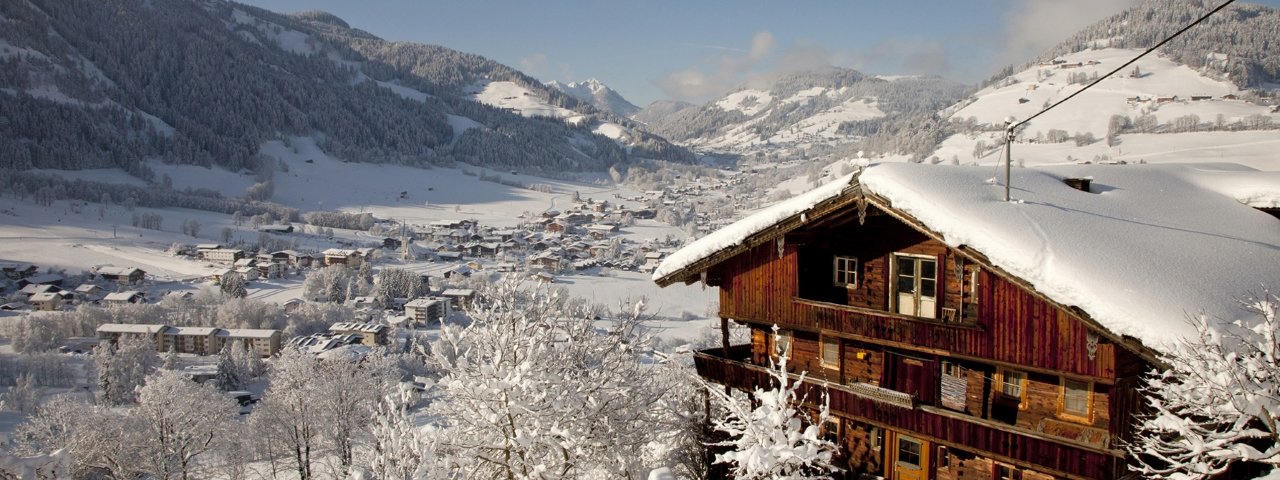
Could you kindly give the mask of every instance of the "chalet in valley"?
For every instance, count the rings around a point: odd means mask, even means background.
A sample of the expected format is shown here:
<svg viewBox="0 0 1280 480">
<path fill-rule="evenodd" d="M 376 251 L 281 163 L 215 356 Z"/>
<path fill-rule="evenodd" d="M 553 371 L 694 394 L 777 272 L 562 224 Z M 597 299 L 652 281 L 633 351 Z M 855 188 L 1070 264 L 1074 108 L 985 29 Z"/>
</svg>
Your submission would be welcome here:
<svg viewBox="0 0 1280 480">
<path fill-rule="evenodd" d="M 1195 335 L 1188 311 L 1222 323 L 1253 318 L 1237 300 L 1280 278 L 1280 221 L 1257 208 L 1275 208 L 1254 199 L 1278 197 L 1280 177 L 1232 165 L 1090 165 L 1014 170 L 1011 202 L 989 168 L 880 163 L 765 210 L 694 242 L 664 260 L 652 276 L 659 285 L 702 282 L 720 289 L 723 344 L 694 355 L 699 375 L 739 390 L 765 384 L 771 355 L 789 355 L 796 372 L 807 371 L 805 391 L 812 402 L 827 390 L 834 420 L 821 428 L 840 447 L 839 462 L 852 478 L 864 473 L 891 479 L 1105 479 L 1129 476 L 1123 442 L 1131 438 L 1135 414 L 1143 403 L 1138 387 L 1142 374 L 1160 366 L 1179 339 Z M 750 327 L 750 344 L 729 345 L 728 319 Z"/>
</svg>

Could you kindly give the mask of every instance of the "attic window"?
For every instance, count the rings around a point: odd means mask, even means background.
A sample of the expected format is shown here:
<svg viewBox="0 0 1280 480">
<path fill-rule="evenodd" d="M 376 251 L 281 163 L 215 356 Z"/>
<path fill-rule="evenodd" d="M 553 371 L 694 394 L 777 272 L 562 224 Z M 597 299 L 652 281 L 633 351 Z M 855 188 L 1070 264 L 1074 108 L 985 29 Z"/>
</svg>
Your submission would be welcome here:
<svg viewBox="0 0 1280 480">
<path fill-rule="evenodd" d="M 1064 178 L 1063 182 L 1070 187 L 1087 193 L 1091 193 L 1090 186 L 1093 178 L 1088 177 L 1080 177 L 1078 178 Z"/>
</svg>

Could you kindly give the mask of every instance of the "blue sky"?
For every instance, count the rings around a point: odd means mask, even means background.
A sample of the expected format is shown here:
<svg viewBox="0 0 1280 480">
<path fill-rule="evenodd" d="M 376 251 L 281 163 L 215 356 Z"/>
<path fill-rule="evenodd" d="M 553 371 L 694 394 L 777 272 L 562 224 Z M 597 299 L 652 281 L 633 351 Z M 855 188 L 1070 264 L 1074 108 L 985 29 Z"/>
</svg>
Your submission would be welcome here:
<svg viewBox="0 0 1280 480">
<path fill-rule="evenodd" d="M 837 65 L 877 74 L 936 74 L 967 83 L 978 82 L 1005 64 L 1023 61 L 1084 26 L 1131 6 L 1136 0 L 814 0 L 810 1 L 720 0 L 458 0 L 446 2 L 415 0 L 246 0 L 247 4 L 282 12 L 325 10 L 381 38 L 436 44 L 484 56 L 519 69 L 543 81 L 599 79 L 640 107 L 660 98 L 702 102 L 752 80 L 807 67 Z M 1280 7 L 1280 0 L 1258 2 Z"/>
</svg>

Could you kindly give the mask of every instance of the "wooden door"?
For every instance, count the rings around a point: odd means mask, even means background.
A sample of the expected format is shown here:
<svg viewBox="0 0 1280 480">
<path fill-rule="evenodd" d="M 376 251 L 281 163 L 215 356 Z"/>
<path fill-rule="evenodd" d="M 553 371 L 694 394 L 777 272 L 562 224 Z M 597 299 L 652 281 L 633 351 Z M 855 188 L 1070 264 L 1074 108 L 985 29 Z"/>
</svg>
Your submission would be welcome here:
<svg viewBox="0 0 1280 480">
<path fill-rule="evenodd" d="M 894 432 L 891 445 L 892 449 L 890 453 L 893 461 L 891 467 L 893 480 L 928 480 L 929 476 L 929 459 L 930 445 L 927 441 Z"/>
<path fill-rule="evenodd" d="M 937 263 L 936 258 L 899 254 L 894 256 L 895 269 L 894 274 L 894 288 L 896 292 L 896 309 L 897 313 L 928 318 L 936 318 L 937 308 Z"/>
</svg>

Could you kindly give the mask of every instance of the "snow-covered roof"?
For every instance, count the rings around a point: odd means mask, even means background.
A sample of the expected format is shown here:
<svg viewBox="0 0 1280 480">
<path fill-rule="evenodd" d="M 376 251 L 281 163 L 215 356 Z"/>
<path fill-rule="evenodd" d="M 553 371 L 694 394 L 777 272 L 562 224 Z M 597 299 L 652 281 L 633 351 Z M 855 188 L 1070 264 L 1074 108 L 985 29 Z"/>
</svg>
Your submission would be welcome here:
<svg viewBox="0 0 1280 480">
<path fill-rule="evenodd" d="M 1245 316 L 1238 299 L 1280 280 L 1280 221 L 1249 206 L 1273 207 L 1280 198 L 1280 172 L 1263 172 L 1229 164 L 1137 165 L 1083 165 L 1014 169 L 1012 202 L 1003 202 L 1003 184 L 993 181 L 996 172 L 989 167 L 963 167 L 907 164 L 879 164 L 865 168 L 857 178 L 863 192 L 888 200 L 889 206 L 914 218 L 952 247 L 966 246 L 982 253 L 995 266 L 1023 280 L 1056 303 L 1078 307 L 1111 332 L 1140 339 L 1148 346 L 1166 351 L 1178 338 L 1195 334 L 1187 315 L 1201 314 L 1226 323 Z M 848 177 L 762 211 L 697 241 L 668 258 L 654 273 L 655 280 L 687 267 L 838 194 L 852 180 Z M 1073 189 L 1062 182 L 1065 177 L 1092 177 L 1092 194 Z"/>
<path fill-rule="evenodd" d="M 280 330 L 268 329 L 222 329 L 216 333 L 219 337 L 242 338 L 269 338 L 279 334 Z"/>
<path fill-rule="evenodd" d="M 151 334 L 164 331 L 170 327 L 165 325 L 153 324 L 129 324 L 107 323 L 99 326 L 96 331 L 100 333 L 130 333 Z"/>
<path fill-rule="evenodd" d="M 164 333 L 164 335 L 183 336 L 209 336 L 218 332 L 221 328 L 211 327 L 169 327 Z"/>
<path fill-rule="evenodd" d="M 424 298 L 416 298 L 404 304 L 405 308 L 425 308 L 442 302 L 443 300 L 437 298 L 428 297 Z"/>
<path fill-rule="evenodd" d="M 710 256 L 722 250 L 736 246 L 752 235 L 762 231 L 787 218 L 801 213 L 821 202 L 838 196 L 850 183 L 854 174 L 849 174 L 837 180 L 763 209 L 758 212 L 697 240 L 672 254 L 653 272 L 652 278 L 656 280 L 683 269 L 702 259 Z"/>
<path fill-rule="evenodd" d="M 129 301 L 135 297 L 144 295 L 138 291 L 125 291 L 123 292 L 115 292 L 107 294 L 103 299 L 107 301 Z"/>
<path fill-rule="evenodd" d="M 120 276 L 129 276 L 136 272 L 141 272 L 141 270 L 133 267 L 102 266 L 97 268 L 97 273 L 101 275 Z"/>
</svg>

